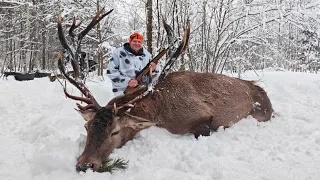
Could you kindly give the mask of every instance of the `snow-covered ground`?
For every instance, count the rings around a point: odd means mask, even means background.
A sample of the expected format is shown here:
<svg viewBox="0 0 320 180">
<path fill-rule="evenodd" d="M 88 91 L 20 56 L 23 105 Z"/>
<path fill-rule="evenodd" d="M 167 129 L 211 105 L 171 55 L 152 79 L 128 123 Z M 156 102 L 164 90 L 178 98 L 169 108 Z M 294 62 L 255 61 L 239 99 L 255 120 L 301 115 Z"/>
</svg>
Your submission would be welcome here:
<svg viewBox="0 0 320 180">
<path fill-rule="evenodd" d="M 271 99 L 276 115 L 271 121 L 264 123 L 258 123 L 251 117 L 244 119 L 230 128 L 225 130 L 221 129 L 208 137 L 201 137 L 197 140 L 191 135 L 173 135 L 162 129 L 154 127 L 142 131 L 134 140 L 129 142 L 123 147 L 114 151 L 111 156 L 123 158 L 129 161 L 129 168 L 124 171 L 118 171 L 113 174 L 88 172 L 79 174 L 75 170 L 76 159 L 82 151 L 85 138 L 84 122 L 79 114 L 75 110 L 75 101 L 65 98 L 59 82 L 52 83 L 46 78 L 25 82 L 18 82 L 11 77 L 7 80 L 0 79 L 0 180 L 62 180 L 81 179 L 142 180 L 258 180 L 320 180 L 320 109 L 320 75 L 316 74 L 285 72 L 265 71 L 257 76 L 251 72 L 244 74 L 242 78 L 259 80 L 258 84 L 265 88 Z M 112 97 L 110 82 L 95 80 L 87 83 L 101 105 L 106 104 Z M 75 94 L 76 90 L 68 85 L 69 92 Z"/>
</svg>

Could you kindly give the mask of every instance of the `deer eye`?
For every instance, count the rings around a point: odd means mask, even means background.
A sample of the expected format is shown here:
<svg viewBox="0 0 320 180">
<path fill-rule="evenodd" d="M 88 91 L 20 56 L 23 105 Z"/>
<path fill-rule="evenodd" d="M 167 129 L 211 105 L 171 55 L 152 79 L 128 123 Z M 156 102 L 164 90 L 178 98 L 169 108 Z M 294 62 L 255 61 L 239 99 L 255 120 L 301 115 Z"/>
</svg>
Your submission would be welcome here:
<svg viewBox="0 0 320 180">
<path fill-rule="evenodd" d="M 119 134 L 120 131 L 115 131 L 117 132 L 114 132 L 110 135 L 113 136 Z"/>
</svg>

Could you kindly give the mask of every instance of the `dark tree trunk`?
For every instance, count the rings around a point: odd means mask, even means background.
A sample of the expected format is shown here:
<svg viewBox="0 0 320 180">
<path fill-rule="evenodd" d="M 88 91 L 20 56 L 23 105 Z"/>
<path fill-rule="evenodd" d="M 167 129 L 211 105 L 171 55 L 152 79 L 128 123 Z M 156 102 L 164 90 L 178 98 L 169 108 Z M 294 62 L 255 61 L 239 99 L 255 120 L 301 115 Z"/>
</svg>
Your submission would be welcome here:
<svg viewBox="0 0 320 180">
<path fill-rule="evenodd" d="M 103 57 L 102 50 L 101 48 L 97 48 L 98 54 L 97 52 L 98 64 L 98 76 L 102 76 L 103 74 Z M 97 25 L 97 33 L 98 43 L 99 41 L 98 45 L 101 45 L 102 43 L 102 38 L 100 24 L 99 22 Z M 99 0 L 97 0 L 97 13 L 100 9 Z"/>
<path fill-rule="evenodd" d="M 147 47 L 148 51 L 152 54 L 152 38 L 153 30 L 152 26 L 153 22 L 152 24 L 153 19 L 152 12 L 152 0 L 147 0 L 146 6 L 147 16 Z"/>
<path fill-rule="evenodd" d="M 45 55 L 46 51 L 46 33 L 44 29 L 42 32 L 42 68 L 43 70 L 46 69 L 46 57 L 45 59 L 46 53 Z"/>
</svg>

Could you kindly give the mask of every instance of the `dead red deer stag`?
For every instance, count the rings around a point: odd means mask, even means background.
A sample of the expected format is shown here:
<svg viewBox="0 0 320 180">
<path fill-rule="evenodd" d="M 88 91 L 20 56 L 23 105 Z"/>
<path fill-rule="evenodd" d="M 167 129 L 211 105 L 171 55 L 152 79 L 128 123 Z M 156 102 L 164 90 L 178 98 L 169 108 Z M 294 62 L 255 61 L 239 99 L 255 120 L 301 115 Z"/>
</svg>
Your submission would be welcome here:
<svg viewBox="0 0 320 180">
<path fill-rule="evenodd" d="M 139 87 L 137 91 L 126 95 L 116 97 L 109 102 L 106 106 L 101 107 L 87 88 L 75 78 L 70 77 L 64 72 L 61 53 L 58 62 L 60 71 L 65 75 L 67 79 L 83 93 L 86 97 L 79 97 L 68 94 L 65 90 L 66 96 L 72 99 L 85 102 L 87 104 L 85 107 L 78 105 L 79 111 L 87 122 L 85 126 L 87 133 L 86 145 L 82 155 L 77 159 L 76 171 L 85 171 L 91 167 L 94 171 L 99 171 L 102 163 L 112 152 L 116 148 L 120 147 L 133 138 L 140 131 L 151 126 L 156 126 L 167 129 L 170 133 L 179 134 L 193 133 L 197 137 L 201 135 L 206 136 L 210 135 L 210 131 L 215 131 L 221 126 L 228 127 L 246 117 L 251 115 L 259 121 L 266 121 L 270 119 L 272 114 L 272 105 L 265 91 L 253 82 L 230 77 L 224 75 L 209 73 L 185 72 L 174 72 L 169 74 L 155 85 L 153 92 L 145 93 L 147 88 L 143 86 Z M 59 29 L 59 36 L 62 44 L 66 42 L 60 27 Z M 101 13 L 100 11 L 96 16 L 93 21 L 98 21 Z M 59 16 L 58 25 L 61 27 L 61 16 Z"/>
</svg>

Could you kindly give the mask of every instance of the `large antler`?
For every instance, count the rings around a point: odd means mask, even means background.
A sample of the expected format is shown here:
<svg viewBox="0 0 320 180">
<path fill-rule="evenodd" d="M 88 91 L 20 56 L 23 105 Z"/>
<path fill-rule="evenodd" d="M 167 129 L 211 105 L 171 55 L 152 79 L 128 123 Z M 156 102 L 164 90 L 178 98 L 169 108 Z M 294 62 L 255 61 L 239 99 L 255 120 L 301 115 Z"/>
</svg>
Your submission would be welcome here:
<svg viewBox="0 0 320 180">
<path fill-rule="evenodd" d="M 170 49 L 169 53 L 170 57 L 170 58 L 165 65 L 160 75 L 158 80 L 159 82 L 162 81 L 169 72 L 171 68 L 181 53 L 185 51 L 186 48 L 189 41 L 190 33 L 190 24 L 188 24 L 184 31 L 184 33 L 182 41 L 181 40 L 180 44 L 174 53 L 172 51 L 174 50 Z M 173 31 L 171 27 L 167 24 L 164 17 L 163 16 L 163 21 L 164 27 L 166 31 L 168 36 L 168 40 L 170 44 L 169 48 L 175 48 L 174 47 Z"/>
<path fill-rule="evenodd" d="M 87 106 L 83 107 L 78 104 L 77 105 L 80 111 L 85 111 L 89 109 L 93 109 L 97 110 L 101 108 L 101 107 L 97 102 L 90 91 L 85 85 L 85 84 L 77 80 L 79 76 L 79 65 L 78 61 L 79 55 L 81 51 L 81 42 L 84 36 L 102 19 L 113 11 L 113 9 L 103 14 L 104 8 L 102 8 L 95 16 L 89 25 L 81 32 L 79 34 L 75 43 L 75 35 L 73 31 L 78 27 L 79 27 L 80 23 L 77 26 L 76 23 L 75 18 L 73 18 L 73 24 L 69 30 L 69 34 L 71 37 L 74 48 L 72 49 L 68 44 L 65 37 L 62 27 L 62 20 L 61 13 L 59 13 L 58 20 L 58 36 L 61 43 L 66 52 L 71 55 L 71 62 L 74 72 L 73 78 L 68 75 L 65 71 L 64 65 L 62 61 L 63 57 L 62 53 L 60 51 L 58 58 L 58 67 L 61 72 L 69 82 L 75 86 L 85 97 L 74 96 L 69 94 L 66 90 L 66 87 L 64 87 L 64 92 L 66 96 L 72 99 L 80 101 L 87 103 Z"/>
</svg>

